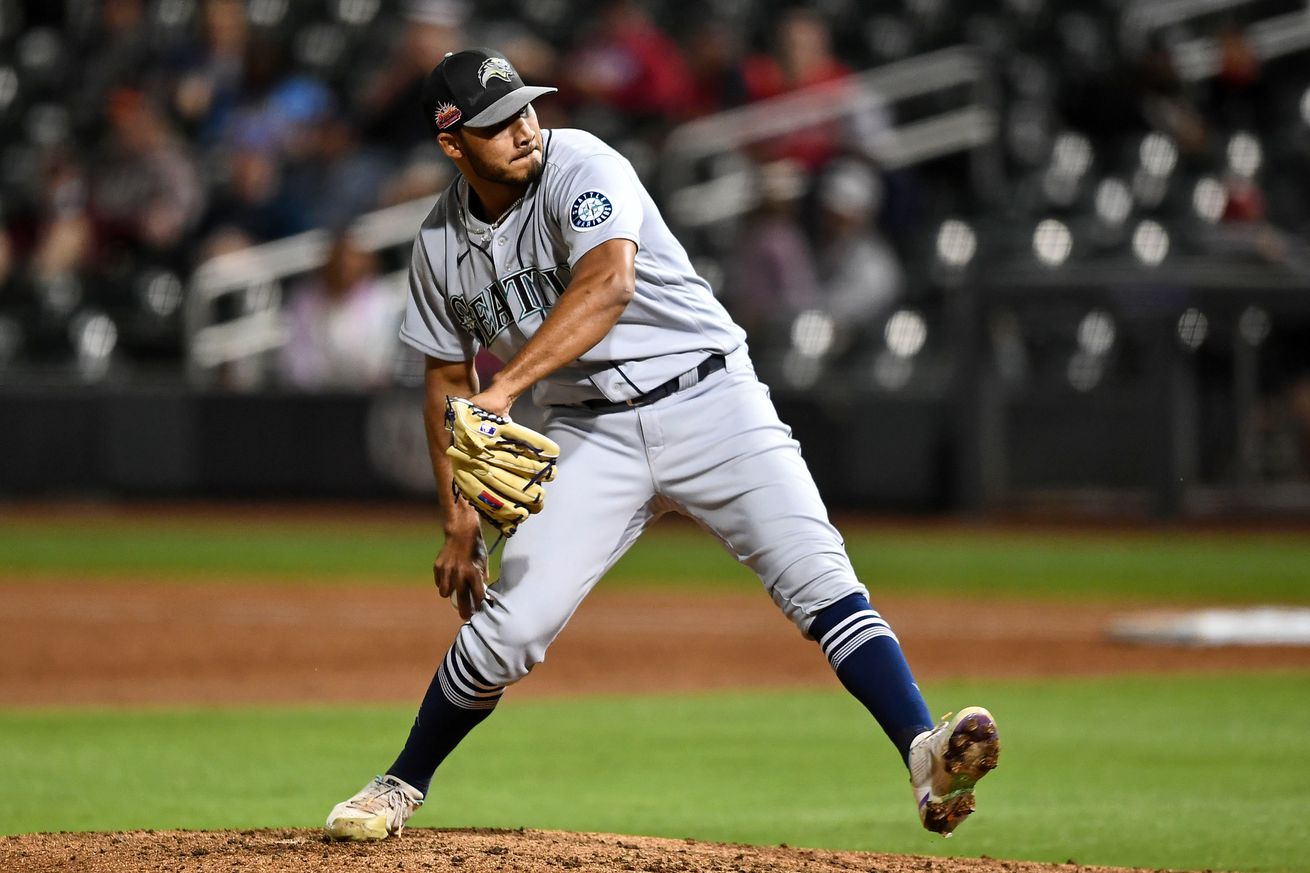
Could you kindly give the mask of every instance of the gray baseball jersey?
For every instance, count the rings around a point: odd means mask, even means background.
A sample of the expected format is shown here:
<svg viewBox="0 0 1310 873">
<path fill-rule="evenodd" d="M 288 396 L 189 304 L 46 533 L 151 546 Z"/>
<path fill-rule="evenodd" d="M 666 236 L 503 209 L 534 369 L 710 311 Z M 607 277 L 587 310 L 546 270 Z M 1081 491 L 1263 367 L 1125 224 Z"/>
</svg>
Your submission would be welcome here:
<svg viewBox="0 0 1310 873">
<path fill-rule="evenodd" d="M 695 271 L 627 161 L 598 139 L 578 130 L 543 131 L 544 175 L 498 223 L 490 226 L 470 214 L 464 180 L 452 183 L 423 225 L 414 248 L 408 309 L 401 334 L 405 342 L 440 360 L 468 360 L 480 346 L 507 360 L 533 335 L 569 282 L 570 271 L 589 250 L 608 239 L 625 238 L 637 243 L 635 295 L 613 328 L 596 347 L 534 387 L 534 400 L 547 408 L 545 431 L 562 447 L 557 478 L 549 486 L 543 512 L 527 520 L 506 543 L 498 578 L 483 606 L 461 630 L 438 675 L 449 698 L 469 709 L 493 706 L 503 686 L 522 678 L 540 660 L 586 594 L 653 519 L 670 510 L 693 517 L 717 535 L 734 556 L 755 571 L 776 603 L 803 632 L 822 608 L 852 593 L 864 593 L 788 428 L 779 419 L 750 362 L 743 335 Z M 577 404 L 587 400 L 628 401 L 677 378 L 680 391 L 621 411 L 595 412 Z M 713 355 L 723 355 L 722 367 L 702 378 L 697 366 Z M 456 654 L 488 684 L 475 682 L 452 665 Z"/>
<path fill-rule="evenodd" d="M 543 130 L 543 174 L 518 203 L 494 226 L 481 221 L 468 210 L 466 182 L 459 176 L 442 195 L 417 236 L 410 276 L 410 298 L 400 337 L 411 346 L 441 360 L 466 360 L 482 346 L 506 361 L 534 334 L 569 281 L 571 268 L 592 248 L 611 239 L 628 239 L 637 244 L 635 294 L 616 325 L 595 347 L 533 388 L 537 405 L 565 405 L 587 400 L 629 401 L 694 367 L 710 353 L 726 354 L 744 343 L 744 335 L 695 271 L 627 160 L 599 139 L 581 130 Z"/>
</svg>

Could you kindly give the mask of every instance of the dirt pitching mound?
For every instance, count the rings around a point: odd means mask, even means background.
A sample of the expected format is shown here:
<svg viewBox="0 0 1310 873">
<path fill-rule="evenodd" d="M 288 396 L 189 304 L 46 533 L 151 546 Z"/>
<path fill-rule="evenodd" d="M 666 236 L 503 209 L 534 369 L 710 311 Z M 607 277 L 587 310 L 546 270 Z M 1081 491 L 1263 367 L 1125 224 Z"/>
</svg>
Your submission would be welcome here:
<svg viewBox="0 0 1310 873">
<path fill-rule="evenodd" d="M 0 869 L 31 871 L 243 871 L 249 873 L 314 870 L 321 871 L 397 870 L 496 873 L 570 870 L 585 873 L 636 871 L 647 873 L 821 873 L 856 870 L 877 873 L 1086 873 L 1128 869 L 1000 860 L 946 858 L 717 844 L 686 840 L 530 830 L 458 830 L 408 829 L 402 838 L 368 844 L 328 843 L 316 831 L 283 829 L 215 832 L 161 831 L 37 834 L 0 838 Z"/>
</svg>

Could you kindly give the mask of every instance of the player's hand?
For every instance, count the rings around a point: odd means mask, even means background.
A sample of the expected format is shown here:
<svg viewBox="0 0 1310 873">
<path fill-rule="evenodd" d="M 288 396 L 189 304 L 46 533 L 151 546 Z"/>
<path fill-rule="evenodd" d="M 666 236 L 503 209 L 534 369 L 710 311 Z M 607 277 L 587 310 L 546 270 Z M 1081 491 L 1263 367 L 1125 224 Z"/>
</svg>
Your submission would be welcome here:
<svg viewBox="0 0 1310 873">
<path fill-rule="evenodd" d="M 509 417 L 510 408 L 515 398 L 493 385 L 468 400 L 472 404 L 502 417 Z"/>
<path fill-rule="evenodd" d="M 434 582 L 441 596 L 449 598 L 463 620 L 468 621 L 485 601 L 487 572 L 487 549 L 480 530 L 476 528 L 470 533 L 462 533 L 448 536 L 433 565 Z"/>
</svg>

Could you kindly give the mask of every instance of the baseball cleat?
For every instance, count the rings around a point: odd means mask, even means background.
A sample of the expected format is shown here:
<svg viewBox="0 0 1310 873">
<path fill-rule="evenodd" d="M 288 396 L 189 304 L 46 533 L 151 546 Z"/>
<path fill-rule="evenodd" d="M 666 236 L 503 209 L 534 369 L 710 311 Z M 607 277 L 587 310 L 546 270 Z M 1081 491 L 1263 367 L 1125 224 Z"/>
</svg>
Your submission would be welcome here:
<svg viewBox="0 0 1310 873">
<path fill-rule="evenodd" d="M 376 776 L 365 787 L 351 798 L 336 805 L 328 816 L 325 827 L 326 834 L 330 839 L 355 841 L 378 840 L 402 833 L 406 820 L 423 802 L 423 795 L 416 789 L 394 776 Z"/>
<path fill-rule="evenodd" d="M 949 713 L 937 727 L 918 736 L 911 745 L 909 754 L 910 780 L 915 795 L 922 824 L 928 830 L 949 837 L 958 825 L 974 811 L 974 788 L 977 782 L 997 765 L 1000 743 L 995 719 L 987 709 L 975 706 L 965 708 L 953 717 Z"/>
</svg>

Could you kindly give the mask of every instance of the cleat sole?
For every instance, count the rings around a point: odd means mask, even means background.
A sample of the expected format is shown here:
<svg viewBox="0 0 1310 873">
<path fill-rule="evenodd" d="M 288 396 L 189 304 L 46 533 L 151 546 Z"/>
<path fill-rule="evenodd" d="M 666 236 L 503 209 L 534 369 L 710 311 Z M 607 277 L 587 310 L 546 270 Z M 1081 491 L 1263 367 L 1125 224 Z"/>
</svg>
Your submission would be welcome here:
<svg viewBox="0 0 1310 873">
<path fill-rule="evenodd" d="M 923 753 L 931 756 L 931 774 L 925 774 L 921 766 L 926 763 L 921 757 L 916 763 L 920 768 L 917 783 L 912 769 L 911 781 L 919 797 L 919 810 L 922 823 L 926 830 L 947 837 L 975 811 L 974 788 L 979 781 L 997 766 L 1000 752 L 999 734 L 994 718 L 983 707 L 969 707 L 957 714 L 953 722 L 949 713 L 941 726 L 943 730 L 950 724 L 950 734 L 944 738 L 937 734 L 937 752 L 930 747 Z M 931 737 L 924 742 L 934 742 Z"/>
<path fill-rule="evenodd" d="M 997 766 L 1000 749 L 999 735 L 994 721 L 988 715 L 977 713 L 967 716 L 959 722 L 948 743 L 943 758 L 944 769 L 952 776 L 949 792 L 943 800 L 927 805 L 924 821 L 926 829 L 948 836 L 975 810 L 974 788 L 976 783 Z"/>
<path fill-rule="evenodd" d="M 931 832 L 949 836 L 962 821 L 975 811 L 975 799 L 971 790 L 947 797 L 941 801 L 924 805 L 923 826 Z"/>
<path fill-rule="evenodd" d="M 950 793 L 972 789 L 976 782 L 997 766 L 1000 749 L 998 732 L 994 721 L 986 715 L 978 713 L 968 716 L 960 721 L 949 741 L 943 759 L 945 770 L 953 776 Z"/>
</svg>

